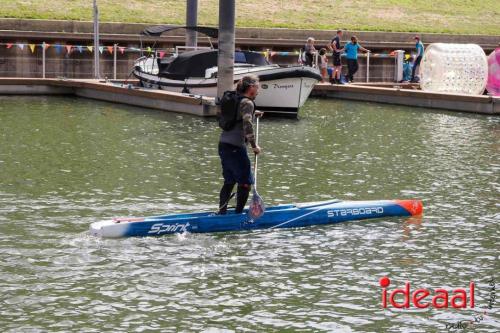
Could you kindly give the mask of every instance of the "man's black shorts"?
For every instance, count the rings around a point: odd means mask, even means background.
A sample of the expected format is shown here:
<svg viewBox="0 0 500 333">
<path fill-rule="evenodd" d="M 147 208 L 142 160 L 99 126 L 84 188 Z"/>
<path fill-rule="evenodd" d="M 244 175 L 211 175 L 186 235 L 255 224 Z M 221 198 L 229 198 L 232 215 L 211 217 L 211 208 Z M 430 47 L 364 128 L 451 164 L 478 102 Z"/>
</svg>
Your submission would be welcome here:
<svg viewBox="0 0 500 333">
<path fill-rule="evenodd" d="M 240 147 L 229 144 L 219 142 L 219 155 L 221 159 L 223 176 L 224 178 L 224 184 L 253 184 L 254 182 L 251 170 L 251 166 L 246 147 Z"/>
<path fill-rule="evenodd" d="M 340 53 L 334 52 L 333 53 L 333 66 L 341 66 L 341 60 Z"/>
</svg>

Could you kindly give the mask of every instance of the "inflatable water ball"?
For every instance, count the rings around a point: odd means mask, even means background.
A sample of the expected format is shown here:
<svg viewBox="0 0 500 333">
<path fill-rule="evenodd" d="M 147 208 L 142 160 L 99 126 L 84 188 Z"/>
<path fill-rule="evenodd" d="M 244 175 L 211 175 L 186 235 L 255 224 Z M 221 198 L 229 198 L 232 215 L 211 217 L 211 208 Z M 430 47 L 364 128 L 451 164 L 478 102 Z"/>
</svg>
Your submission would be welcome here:
<svg viewBox="0 0 500 333">
<path fill-rule="evenodd" d="M 473 44 L 457 44 L 435 43 L 428 46 L 424 54 L 421 65 L 421 73 L 420 86 L 423 91 L 463 94 L 480 95 L 485 91 L 488 76 L 488 65 L 486 56 L 483 50 L 479 45 Z"/>
<path fill-rule="evenodd" d="M 486 88 L 489 94 L 493 96 L 500 96 L 500 48 L 496 48 L 488 57 L 488 68 L 489 66 L 488 74 L 488 79 Z"/>
</svg>

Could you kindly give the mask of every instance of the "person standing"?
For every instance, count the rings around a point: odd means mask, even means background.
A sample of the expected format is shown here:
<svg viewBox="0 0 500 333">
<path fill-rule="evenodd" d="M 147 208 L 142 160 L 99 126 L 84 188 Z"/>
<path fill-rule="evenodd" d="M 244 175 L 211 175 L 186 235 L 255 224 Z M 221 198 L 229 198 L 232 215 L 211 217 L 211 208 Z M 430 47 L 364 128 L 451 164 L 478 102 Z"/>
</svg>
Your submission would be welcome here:
<svg viewBox="0 0 500 333">
<path fill-rule="evenodd" d="M 341 39 L 343 34 L 342 30 L 337 30 L 336 36 L 332 39 L 330 45 L 327 47 L 332 51 L 333 69 L 331 83 L 340 84 L 341 82 L 340 78 L 341 78 L 342 65 L 341 62 L 341 52 L 345 50 L 341 48 Z"/>
<path fill-rule="evenodd" d="M 370 51 L 361 46 L 358 42 L 356 36 L 352 36 L 350 42 L 345 45 L 345 49 L 348 68 L 348 73 L 347 78 L 349 82 L 353 82 L 353 76 L 357 71 L 359 67 L 358 60 L 358 49 L 364 52 L 368 53 Z"/>
<path fill-rule="evenodd" d="M 256 143 L 252 123 L 254 116 L 261 117 L 263 113 L 255 110 L 254 100 L 258 94 L 259 86 L 259 79 L 253 75 L 248 75 L 240 79 L 237 84 L 236 92 L 238 95 L 239 102 L 236 107 L 236 123 L 231 129 L 225 130 L 221 133 L 218 146 L 218 150 L 221 160 L 224 183 L 220 191 L 219 210 L 219 214 L 223 215 L 226 214 L 228 202 L 234 187 L 237 183 L 237 200 L 235 213 L 242 213 L 248 199 L 251 186 L 254 182 L 246 146 L 250 144 L 253 152 L 258 155 L 262 150 Z"/>
<path fill-rule="evenodd" d="M 318 62 L 319 64 L 320 71 L 322 78 L 321 82 L 323 83 L 328 77 L 328 61 L 325 48 L 321 48 L 319 52 Z"/>
<path fill-rule="evenodd" d="M 415 36 L 414 38 L 416 42 L 416 59 L 413 65 L 411 80 L 411 82 L 419 82 L 415 80 L 415 75 L 417 67 L 419 67 L 424 53 L 424 46 L 422 42 L 421 41 L 419 36 Z"/>
</svg>

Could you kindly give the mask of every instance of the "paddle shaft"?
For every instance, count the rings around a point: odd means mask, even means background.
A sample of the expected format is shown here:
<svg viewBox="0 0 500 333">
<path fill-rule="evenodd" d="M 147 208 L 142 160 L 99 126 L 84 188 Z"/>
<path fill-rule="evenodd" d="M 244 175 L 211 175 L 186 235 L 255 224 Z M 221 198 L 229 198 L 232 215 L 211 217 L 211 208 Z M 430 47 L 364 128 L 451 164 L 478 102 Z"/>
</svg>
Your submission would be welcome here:
<svg viewBox="0 0 500 333">
<path fill-rule="evenodd" d="M 254 191 L 256 191 L 257 187 L 257 174 L 258 158 L 258 154 L 255 154 L 254 171 Z M 258 147 L 259 137 L 259 117 L 256 117 L 256 144 Z"/>
</svg>

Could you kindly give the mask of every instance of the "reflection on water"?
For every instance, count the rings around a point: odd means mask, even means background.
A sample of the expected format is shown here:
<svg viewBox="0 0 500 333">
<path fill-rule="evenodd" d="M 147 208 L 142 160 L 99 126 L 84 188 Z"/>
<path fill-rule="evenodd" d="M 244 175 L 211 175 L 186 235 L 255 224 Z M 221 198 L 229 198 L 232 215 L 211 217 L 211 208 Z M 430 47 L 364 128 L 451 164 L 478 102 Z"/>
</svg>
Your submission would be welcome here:
<svg viewBox="0 0 500 333">
<path fill-rule="evenodd" d="M 3 331 L 59 331 L 114 332 L 228 329 L 234 331 L 302 330 L 307 331 L 442 331 L 447 323 L 471 319 L 475 311 L 382 309 L 380 305 L 381 290 L 377 279 L 387 274 L 396 288 L 410 280 L 416 287 L 457 289 L 476 281 L 476 312 L 483 311 L 489 296 L 486 282 L 499 270 L 498 254 L 500 123 L 499 118 L 365 103 L 312 99 L 305 104 L 300 120 L 263 119 L 260 130 L 263 153 L 259 165 L 259 192 L 268 205 L 338 198 L 353 199 L 420 198 L 425 202 L 423 218 L 391 218 L 301 229 L 108 240 L 95 239 L 84 234 L 91 222 L 113 216 L 133 216 L 215 209 L 221 179 L 217 148 L 218 128 L 213 120 L 73 98 L 0 97 L 0 325 Z M 476 331 L 495 332 L 500 330 L 498 310 L 494 307 L 476 327 Z"/>
</svg>

